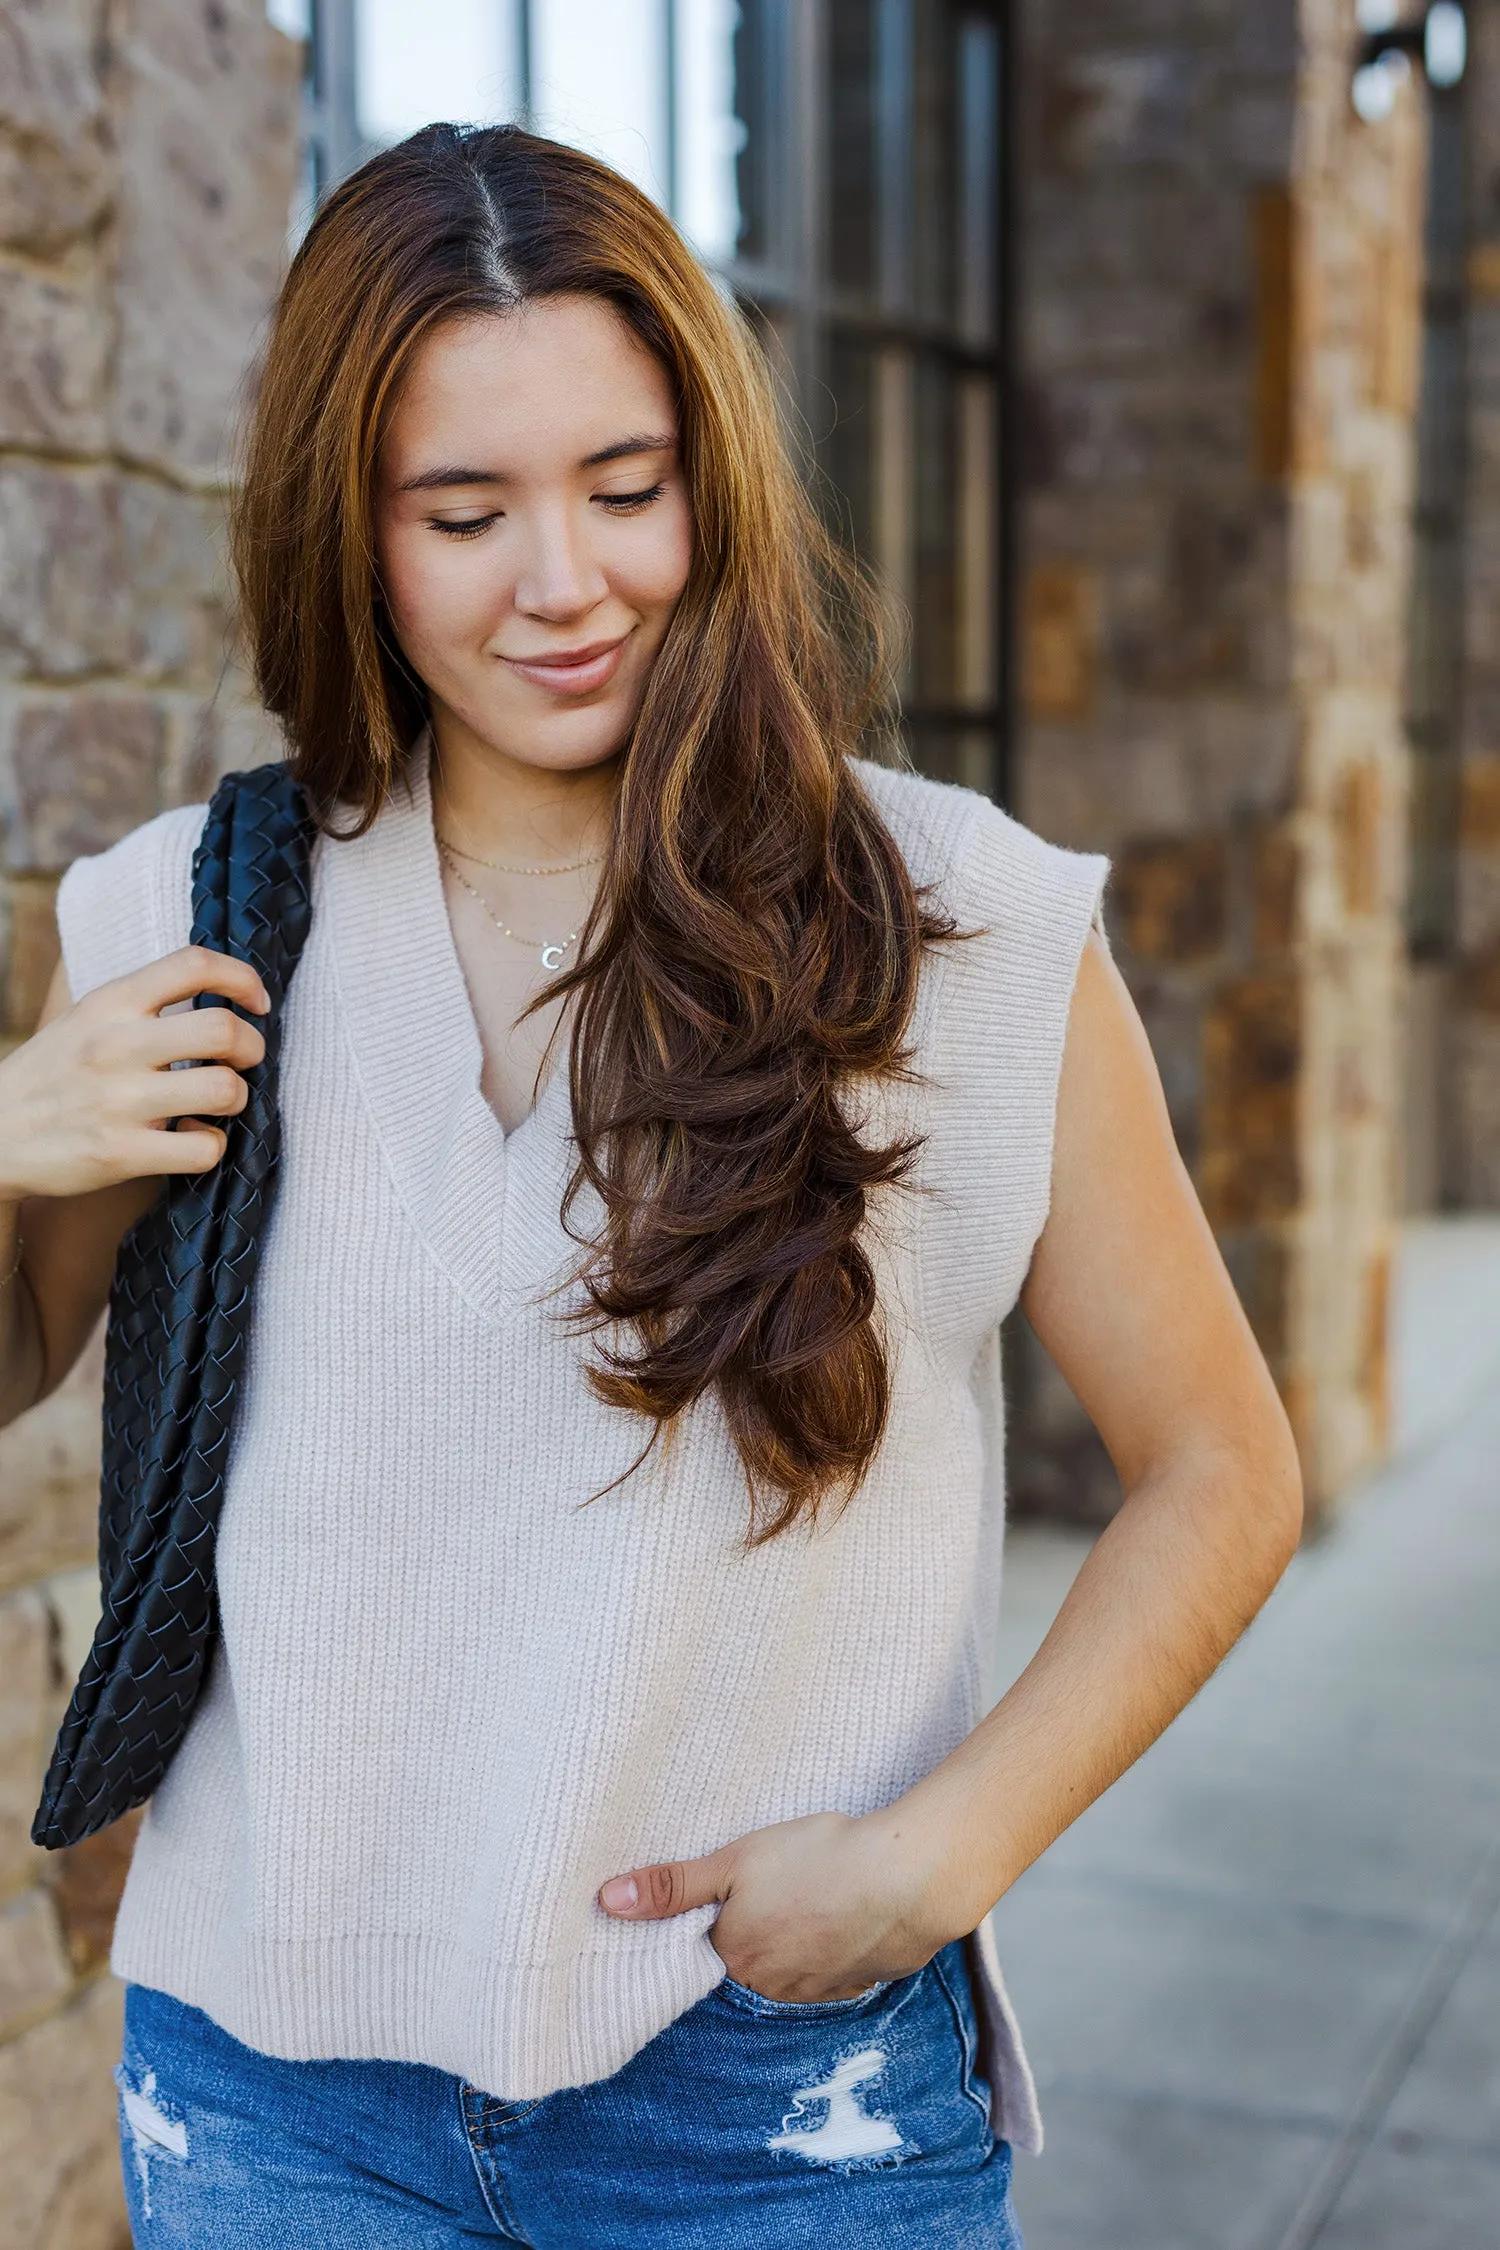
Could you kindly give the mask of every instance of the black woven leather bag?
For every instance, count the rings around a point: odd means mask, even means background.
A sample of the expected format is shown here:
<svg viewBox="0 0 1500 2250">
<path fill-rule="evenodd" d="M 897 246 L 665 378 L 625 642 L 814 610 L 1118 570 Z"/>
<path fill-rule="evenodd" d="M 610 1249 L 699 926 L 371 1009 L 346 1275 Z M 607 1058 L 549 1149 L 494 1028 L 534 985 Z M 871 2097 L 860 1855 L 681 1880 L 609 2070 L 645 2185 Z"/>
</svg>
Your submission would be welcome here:
<svg viewBox="0 0 1500 2250">
<path fill-rule="evenodd" d="M 153 1794 L 185 1734 L 217 1635 L 214 1550 L 262 1230 L 275 1196 L 280 1140 L 276 1092 L 282 1004 L 311 924 L 309 865 L 313 828 L 300 790 L 281 765 L 226 777 L 214 795 L 192 869 L 192 942 L 250 961 L 271 998 L 265 1061 L 247 1074 L 248 1104 L 227 1126 L 226 1153 L 208 1175 L 174 1179 L 121 1245 L 110 1300 L 106 1355 L 99 1548 L 103 1616 L 61 1729 L 31 1834 L 40 1846 L 65 1847 L 109 1824 Z M 205 994 L 194 1005 L 223 1005 Z"/>
</svg>

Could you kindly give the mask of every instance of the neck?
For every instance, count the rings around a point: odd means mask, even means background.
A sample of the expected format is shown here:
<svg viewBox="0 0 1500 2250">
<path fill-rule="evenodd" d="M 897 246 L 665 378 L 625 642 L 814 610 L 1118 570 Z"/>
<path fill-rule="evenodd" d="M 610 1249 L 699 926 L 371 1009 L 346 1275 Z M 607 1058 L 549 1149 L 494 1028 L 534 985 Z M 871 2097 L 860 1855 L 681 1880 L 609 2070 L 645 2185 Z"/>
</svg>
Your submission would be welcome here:
<svg viewBox="0 0 1500 2250">
<path fill-rule="evenodd" d="M 437 834 L 464 850 L 486 858 L 543 863 L 564 862 L 603 851 L 619 774 L 619 758 L 577 769 L 555 769 L 526 763 L 486 743 L 453 714 L 435 708 L 433 715 L 432 797 Z"/>
</svg>

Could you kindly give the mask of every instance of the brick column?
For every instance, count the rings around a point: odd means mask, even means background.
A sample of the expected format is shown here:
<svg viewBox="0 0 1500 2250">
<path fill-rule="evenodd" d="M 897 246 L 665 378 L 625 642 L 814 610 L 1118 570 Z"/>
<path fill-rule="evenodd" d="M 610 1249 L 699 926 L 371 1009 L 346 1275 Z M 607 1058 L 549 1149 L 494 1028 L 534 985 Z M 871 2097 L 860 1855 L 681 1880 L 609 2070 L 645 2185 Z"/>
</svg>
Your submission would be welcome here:
<svg viewBox="0 0 1500 2250">
<path fill-rule="evenodd" d="M 1385 1288 L 1394 1201 L 1404 774 L 1401 703 L 1422 200 L 1422 105 L 1414 85 L 1380 125 L 1361 125 L 1348 100 L 1356 33 L 1353 0 L 1283 0 L 1227 12 L 1180 0 L 1148 10 L 1109 0 L 1025 0 L 1021 232 L 1026 443 L 1021 533 L 1023 704 L 1018 810 L 1050 836 L 1113 853 L 1112 930 L 1162 1067 L 1176 1131 L 1295 1422 L 1315 1507 L 1327 1504 L 1385 1443 Z M 1100 1512 L 1111 1482 L 1057 1384 L 1021 1340 L 1017 1482 L 1023 1500 Z"/>
<path fill-rule="evenodd" d="M 1465 693 L 1460 782 L 1457 884 L 1457 958 L 1452 992 L 1449 1137 L 1445 1151 L 1445 1200 L 1457 1206 L 1500 1209 L 1500 0 L 1469 0 L 1470 68 L 1464 91 L 1469 163 L 1469 228 L 1467 332 L 1468 425 L 1465 530 Z"/>
<path fill-rule="evenodd" d="M 56 957 L 53 897 L 58 876 L 76 854 L 100 849 L 166 805 L 203 794 L 218 769 L 264 753 L 263 728 L 233 669 L 222 565 L 224 462 L 238 384 L 281 266 L 295 174 L 300 56 L 253 0 L 198 7 L 189 0 L 0 0 L 0 1045 L 13 1045 L 32 1025 Z M 130 1836 L 118 1829 L 71 1853 L 44 1859 L 26 1840 L 45 1754 L 98 1610 L 93 1560 L 98 1443 L 98 1350 L 55 1397 L 0 1435 L 0 2157 L 6 2250 L 89 2250 L 126 2240 L 112 2140 L 119 1997 L 101 1972 Z"/>
</svg>

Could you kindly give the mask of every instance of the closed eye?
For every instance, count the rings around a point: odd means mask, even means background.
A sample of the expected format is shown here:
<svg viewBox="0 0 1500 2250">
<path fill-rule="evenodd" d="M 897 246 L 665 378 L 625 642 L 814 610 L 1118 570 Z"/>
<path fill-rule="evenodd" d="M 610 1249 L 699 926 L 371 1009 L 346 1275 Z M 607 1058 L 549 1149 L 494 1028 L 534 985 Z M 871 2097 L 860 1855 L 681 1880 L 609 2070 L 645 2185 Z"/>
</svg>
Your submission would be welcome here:
<svg viewBox="0 0 1500 2250">
<path fill-rule="evenodd" d="M 499 519 L 499 513 L 495 512 L 476 519 L 450 520 L 444 519 L 431 519 L 431 527 L 449 538 L 466 539 L 477 537 Z"/>
<path fill-rule="evenodd" d="M 626 514 L 639 511 L 660 498 L 665 488 L 664 483 L 660 482 L 640 492 L 616 494 L 600 494 L 594 496 L 601 505 L 618 514 Z"/>
</svg>

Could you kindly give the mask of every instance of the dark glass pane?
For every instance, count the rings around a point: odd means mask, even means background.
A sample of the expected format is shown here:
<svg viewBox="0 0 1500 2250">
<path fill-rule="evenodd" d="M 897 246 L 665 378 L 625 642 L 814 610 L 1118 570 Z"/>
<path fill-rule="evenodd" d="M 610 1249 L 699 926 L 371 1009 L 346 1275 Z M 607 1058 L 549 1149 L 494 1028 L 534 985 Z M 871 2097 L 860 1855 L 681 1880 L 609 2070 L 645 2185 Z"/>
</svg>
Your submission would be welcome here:
<svg viewBox="0 0 1500 2250">
<path fill-rule="evenodd" d="M 996 737 L 991 730 L 972 727 L 954 728 L 928 723 L 909 725 L 907 732 L 914 765 L 932 779 L 957 783 L 985 794 L 993 794 L 998 770 Z"/>
<path fill-rule="evenodd" d="M 953 318 L 956 220 L 955 199 L 959 151 L 955 31 L 948 7 L 928 4 L 915 9 L 913 49 L 913 278 L 917 310 L 926 317 L 945 321 Z"/>
<path fill-rule="evenodd" d="M 931 353 L 922 355 L 916 366 L 914 411 L 915 535 L 913 604 L 915 637 L 914 687 L 919 703 L 949 704 L 956 699 L 957 582 L 956 561 L 955 395 L 951 368 Z"/>
<path fill-rule="evenodd" d="M 998 145 L 999 38 L 996 23 L 988 17 L 965 15 L 959 20 L 957 57 L 959 74 L 958 103 L 960 113 L 958 318 L 964 336 L 979 343 L 993 336 L 997 272 L 999 150 Z"/>
<path fill-rule="evenodd" d="M 836 285 L 868 292 L 876 278 L 876 0 L 830 0 L 828 23 L 828 94 L 829 272 Z"/>
<path fill-rule="evenodd" d="M 860 339 L 835 334 L 830 342 L 828 361 L 829 386 L 833 394 L 833 424 L 820 450 L 820 462 L 827 488 L 821 496 L 833 530 L 867 561 L 874 562 L 873 473 L 874 423 L 872 361 L 869 346 Z"/>
<path fill-rule="evenodd" d="M 956 700 L 968 708 L 991 708 L 995 699 L 997 616 L 998 491 L 996 474 L 998 451 L 997 406 L 994 382 L 986 376 L 968 373 L 958 379 L 955 549 L 957 558 L 956 635 Z"/>
<path fill-rule="evenodd" d="M 773 255 L 771 204 L 775 148 L 775 64 L 777 47 L 773 17 L 774 0 L 741 0 L 734 42 L 735 115 L 744 128 L 744 141 L 736 160 L 737 189 L 741 220 L 737 248 L 741 258 L 768 262 Z"/>
</svg>

